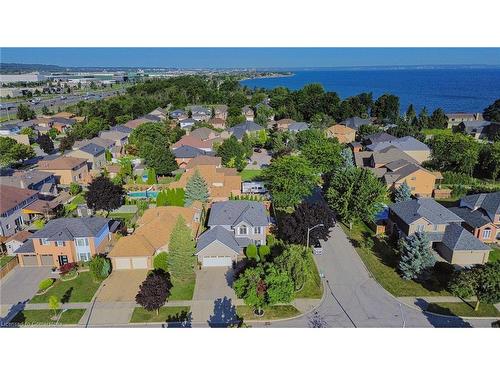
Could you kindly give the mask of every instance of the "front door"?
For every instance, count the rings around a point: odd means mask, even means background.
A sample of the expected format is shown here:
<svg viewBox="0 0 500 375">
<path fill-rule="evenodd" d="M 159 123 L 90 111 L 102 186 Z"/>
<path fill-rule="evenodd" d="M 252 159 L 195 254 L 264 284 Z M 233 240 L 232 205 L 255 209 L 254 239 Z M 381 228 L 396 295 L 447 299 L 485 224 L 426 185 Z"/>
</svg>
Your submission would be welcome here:
<svg viewBox="0 0 500 375">
<path fill-rule="evenodd" d="M 66 255 L 59 255 L 58 258 L 59 265 L 61 266 L 68 263 L 68 259 Z"/>
</svg>

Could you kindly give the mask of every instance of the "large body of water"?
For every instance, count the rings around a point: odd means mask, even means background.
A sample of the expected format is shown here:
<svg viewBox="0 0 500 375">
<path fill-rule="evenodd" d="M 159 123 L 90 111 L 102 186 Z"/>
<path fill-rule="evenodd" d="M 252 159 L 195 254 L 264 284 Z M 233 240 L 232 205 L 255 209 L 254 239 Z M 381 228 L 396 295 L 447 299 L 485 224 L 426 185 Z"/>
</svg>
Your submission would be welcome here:
<svg viewBox="0 0 500 375">
<path fill-rule="evenodd" d="M 413 104 L 418 111 L 425 106 L 429 112 L 439 107 L 443 108 L 447 112 L 482 112 L 484 108 L 500 97 L 500 68 L 484 68 L 464 69 L 460 68 L 446 69 L 419 69 L 384 70 L 380 69 L 324 70 L 313 70 L 295 71 L 293 76 L 285 77 L 253 79 L 242 81 L 242 84 L 251 88 L 258 87 L 269 89 L 282 86 L 293 90 L 297 90 L 310 83 L 321 83 L 327 91 L 334 91 L 344 98 L 364 92 L 373 92 L 374 99 L 385 93 L 390 93 L 396 95 L 400 98 L 401 112 L 405 111 L 409 104 Z"/>
</svg>

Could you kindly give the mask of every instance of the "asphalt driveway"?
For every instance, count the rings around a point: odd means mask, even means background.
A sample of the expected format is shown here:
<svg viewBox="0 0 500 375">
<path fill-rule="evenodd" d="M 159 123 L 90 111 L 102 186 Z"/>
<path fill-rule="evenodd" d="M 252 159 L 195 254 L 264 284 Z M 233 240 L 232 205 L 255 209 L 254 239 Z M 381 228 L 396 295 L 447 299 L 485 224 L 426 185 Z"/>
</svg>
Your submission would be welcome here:
<svg viewBox="0 0 500 375">
<path fill-rule="evenodd" d="M 217 299 L 226 297 L 234 301 L 237 299 L 233 289 L 231 288 L 233 277 L 233 272 L 231 268 L 221 267 L 207 267 L 196 271 L 196 283 L 193 298 L 196 301 L 208 301 L 212 302 Z"/>
<path fill-rule="evenodd" d="M 37 291 L 39 283 L 44 279 L 55 276 L 51 274 L 51 267 L 23 267 L 17 266 L 11 271 L 4 278 L 0 279 L 0 304 L 1 308 L 0 315 L 0 319 L 14 316 L 11 315 L 22 309 L 24 305 L 32 298 Z"/>
<path fill-rule="evenodd" d="M 97 296 L 96 301 L 101 302 L 128 302 L 135 301 L 135 297 L 142 282 L 145 280 L 148 270 L 114 270 L 104 282 Z"/>
</svg>

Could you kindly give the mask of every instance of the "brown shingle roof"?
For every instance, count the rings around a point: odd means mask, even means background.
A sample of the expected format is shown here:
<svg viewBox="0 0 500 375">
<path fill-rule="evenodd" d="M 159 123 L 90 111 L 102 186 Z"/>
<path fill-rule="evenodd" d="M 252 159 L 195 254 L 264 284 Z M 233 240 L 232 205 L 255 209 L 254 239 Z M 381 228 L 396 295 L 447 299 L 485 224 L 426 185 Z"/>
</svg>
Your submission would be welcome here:
<svg viewBox="0 0 500 375">
<path fill-rule="evenodd" d="M 152 122 L 149 120 L 144 118 L 141 118 L 137 119 L 131 120 L 124 124 L 124 126 L 129 128 L 134 129 L 141 125 L 142 124 L 149 122 Z"/>
<path fill-rule="evenodd" d="M 202 155 L 200 155 L 190 160 L 187 164 L 185 168 L 187 169 L 191 169 L 197 166 L 202 165 L 213 165 L 217 167 L 221 165 L 222 161 L 221 162 L 221 157 L 217 157 Z"/>
<path fill-rule="evenodd" d="M 27 231 L 21 231 L 16 233 L 7 239 L 5 242 L 16 241 L 22 243 L 24 243 L 27 239 L 31 237 L 32 233 L 31 233 Z"/>
<path fill-rule="evenodd" d="M 38 194 L 38 192 L 34 190 L 26 189 L 19 188 L 5 185 L 0 185 L 0 214 L 10 210 L 18 205 L 22 202 L 31 197 Z"/>
<path fill-rule="evenodd" d="M 82 164 L 87 162 L 87 160 L 82 158 L 78 158 L 67 156 L 63 156 L 52 160 L 43 160 L 38 163 L 38 169 L 45 170 L 45 169 L 52 170 L 69 170 L 74 168 Z"/>
</svg>

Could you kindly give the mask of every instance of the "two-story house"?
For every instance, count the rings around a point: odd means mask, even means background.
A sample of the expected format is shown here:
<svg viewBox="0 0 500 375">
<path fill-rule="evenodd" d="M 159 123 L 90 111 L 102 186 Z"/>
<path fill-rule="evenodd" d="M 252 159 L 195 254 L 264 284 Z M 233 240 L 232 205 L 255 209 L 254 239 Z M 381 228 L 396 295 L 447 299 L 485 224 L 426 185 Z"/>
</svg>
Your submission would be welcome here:
<svg viewBox="0 0 500 375">
<path fill-rule="evenodd" d="M 244 255 L 244 250 L 248 245 L 252 243 L 258 246 L 266 244 L 266 236 L 269 230 L 270 221 L 269 216 L 262 202 L 248 201 L 232 200 L 224 202 L 217 202 L 212 204 L 208 221 L 208 225 L 209 229 L 202 234 L 198 239 L 196 250 L 195 254 L 203 267 L 228 267 Z"/>
<path fill-rule="evenodd" d="M 242 115 L 245 116 L 246 121 L 254 121 L 255 115 L 254 110 L 249 106 L 247 105 L 242 108 Z"/>
<path fill-rule="evenodd" d="M 18 255 L 20 266 L 53 266 L 58 267 L 67 263 L 82 261 L 89 261 L 93 255 L 104 253 L 111 240 L 111 235 L 109 229 L 109 220 L 101 217 L 85 217 L 81 218 L 60 218 L 49 221 L 42 230 L 35 232 L 27 242 L 14 252 Z"/>
<path fill-rule="evenodd" d="M 486 263 L 491 249 L 475 237 L 462 226 L 463 219 L 431 198 L 420 198 L 393 204 L 389 207 L 389 211 L 386 231 L 399 239 L 420 232 L 426 233 L 435 251 L 446 261 L 452 264 L 461 266 Z"/>
<path fill-rule="evenodd" d="M 481 241 L 485 243 L 500 243 L 500 192 L 494 192 L 490 193 L 483 193 L 466 196 L 461 199 L 458 207 L 449 208 L 454 213 L 461 217 L 464 221 L 462 225 Z"/>
<path fill-rule="evenodd" d="M 72 151 L 69 155 L 73 157 L 86 159 L 90 170 L 98 171 L 106 165 L 107 161 L 106 162 L 105 148 L 94 143 L 89 143 L 77 150 Z"/>
<path fill-rule="evenodd" d="M 25 225 L 22 209 L 38 200 L 38 191 L 34 190 L 26 189 L 5 185 L 0 185 L 0 236 L 8 237 L 21 230 L 22 230 Z"/>
<path fill-rule="evenodd" d="M 87 159 L 71 157 L 69 156 L 63 156 L 53 159 L 45 159 L 39 162 L 37 168 L 39 170 L 50 172 L 54 174 L 59 184 L 66 185 L 70 185 L 72 181 L 81 184 L 89 183 L 91 179 L 87 162 Z"/>
</svg>

